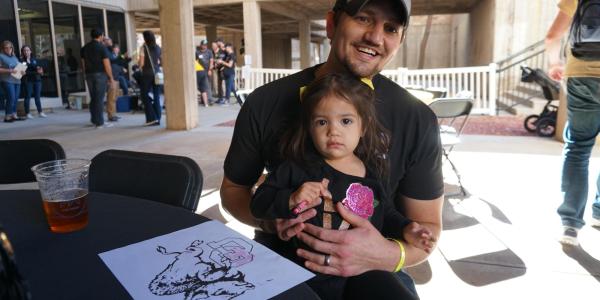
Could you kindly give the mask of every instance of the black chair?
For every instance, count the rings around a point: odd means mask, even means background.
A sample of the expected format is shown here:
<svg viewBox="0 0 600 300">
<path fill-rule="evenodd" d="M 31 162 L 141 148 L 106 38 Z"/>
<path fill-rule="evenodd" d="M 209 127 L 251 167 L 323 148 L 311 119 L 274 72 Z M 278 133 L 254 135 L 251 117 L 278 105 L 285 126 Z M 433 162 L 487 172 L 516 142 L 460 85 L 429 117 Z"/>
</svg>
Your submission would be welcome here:
<svg viewBox="0 0 600 300">
<path fill-rule="evenodd" d="M 202 190 L 203 176 L 199 166 L 190 158 L 178 156 L 118 150 L 107 150 L 95 156 L 92 160 L 89 175 L 89 190 L 93 192 L 109 193 L 146 199 L 185 208 L 193 212 L 196 210 Z"/>
<path fill-rule="evenodd" d="M 470 98 L 442 98 L 434 100 L 429 106 L 436 115 L 440 123 L 440 133 L 443 149 L 443 155 L 450 164 L 457 178 L 462 195 L 466 197 L 466 192 L 462 184 L 460 175 L 454 163 L 450 160 L 449 155 L 455 145 L 460 144 L 460 136 L 466 125 L 473 105 L 473 100 Z"/>
<path fill-rule="evenodd" d="M 32 182 L 36 181 L 35 176 L 31 170 L 32 167 L 40 163 L 60 159 L 65 159 L 65 153 L 63 149 L 57 142 L 46 139 L 33 139 L 29 140 L 0 140 L 0 184 L 8 184 Z"/>
</svg>

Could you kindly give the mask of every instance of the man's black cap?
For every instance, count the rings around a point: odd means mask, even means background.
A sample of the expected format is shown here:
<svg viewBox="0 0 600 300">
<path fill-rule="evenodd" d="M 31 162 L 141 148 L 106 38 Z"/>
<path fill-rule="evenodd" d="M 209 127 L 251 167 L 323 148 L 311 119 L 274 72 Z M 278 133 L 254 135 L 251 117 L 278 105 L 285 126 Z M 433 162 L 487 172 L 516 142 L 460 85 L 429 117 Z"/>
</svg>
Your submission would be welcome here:
<svg viewBox="0 0 600 300">
<path fill-rule="evenodd" d="M 348 14 L 348 15 L 353 16 L 363 8 L 367 3 L 368 5 L 369 0 L 337 0 L 333 8 L 333 11 L 338 11 L 342 10 Z M 398 13 L 401 19 L 406 21 L 404 25 L 408 26 L 411 8 L 411 0 L 395 0 L 396 3 L 399 10 Z"/>
</svg>

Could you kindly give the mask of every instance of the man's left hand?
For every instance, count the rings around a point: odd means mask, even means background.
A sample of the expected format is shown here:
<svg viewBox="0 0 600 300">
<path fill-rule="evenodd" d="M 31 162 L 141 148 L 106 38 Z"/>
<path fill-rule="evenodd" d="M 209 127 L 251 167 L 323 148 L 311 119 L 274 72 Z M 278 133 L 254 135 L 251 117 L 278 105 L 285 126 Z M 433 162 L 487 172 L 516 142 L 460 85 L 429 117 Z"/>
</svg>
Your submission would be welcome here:
<svg viewBox="0 0 600 300">
<path fill-rule="evenodd" d="M 375 227 L 367 220 L 351 212 L 338 202 L 336 207 L 342 218 L 352 225 L 350 230 L 343 230 L 326 229 L 309 224 L 305 224 L 304 230 L 296 235 L 314 251 L 310 251 L 303 249 L 297 249 L 297 255 L 306 259 L 305 266 L 310 270 L 321 273 L 345 277 L 354 276 L 372 270 L 381 270 L 392 271 L 400 255 L 398 246 L 393 242 L 385 239 Z"/>
</svg>

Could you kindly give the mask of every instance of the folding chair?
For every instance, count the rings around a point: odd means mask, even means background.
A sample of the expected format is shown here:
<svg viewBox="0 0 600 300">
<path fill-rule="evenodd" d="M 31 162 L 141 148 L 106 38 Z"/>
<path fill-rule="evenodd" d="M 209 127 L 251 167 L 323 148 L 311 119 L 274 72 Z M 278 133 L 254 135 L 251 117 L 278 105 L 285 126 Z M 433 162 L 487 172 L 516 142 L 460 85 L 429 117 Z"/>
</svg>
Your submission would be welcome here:
<svg viewBox="0 0 600 300">
<path fill-rule="evenodd" d="M 245 101 L 247 97 L 252 91 L 253 90 L 237 90 L 234 94 L 235 97 L 239 105 L 242 106 Z"/>
<path fill-rule="evenodd" d="M 46 139 L 33 139 L 29 140 L 0 140 L 0 184 L 9 184 L 35 182 L 35 176 L 30 168 L 40 163 L 65 158 L 65 153 L 63 149 L 57 142 Z"/>
<path fill-rule="evenodd" d="M 93 192 L 109 193 L 146 199 L 184 208 L 194 212 L 197 208 L 203 184 L 203 175 L 198 165 L 190 158 L 178 156 L 119 150 L 107 150 L 95 156 L 92 160 L 89 175 L 89 190 Z"/>
<path fill-rule="evenodd" d="M 449 157 L 450 152 L 453 150 L 454 146 L 460 143 L 460 136 L 468 120 L 473 104 L 473 100 L 470 98 L 439 98 L 428 105 L 436 115 L 440 123 L 440 133 L 443 149 L 443 155 L 450 164 L 457 178 L 462 195 L 466 197 L 466 192 L 462 184 L 460 175 L 456 167 Z M 462 121 L 457 121 L 461 117 Z"/>
</svg>

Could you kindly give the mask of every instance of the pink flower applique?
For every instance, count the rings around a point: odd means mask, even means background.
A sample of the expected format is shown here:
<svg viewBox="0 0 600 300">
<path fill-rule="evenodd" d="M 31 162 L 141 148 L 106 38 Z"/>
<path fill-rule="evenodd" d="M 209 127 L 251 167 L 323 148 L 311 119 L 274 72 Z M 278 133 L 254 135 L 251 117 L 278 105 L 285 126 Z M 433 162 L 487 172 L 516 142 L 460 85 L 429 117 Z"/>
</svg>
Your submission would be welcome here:
<svg viewBox="0 0 600 300">
<path fill-rule="evenodd" d="M 358 215 L 363 218 L 368 219 L 373 215 L 374 209 L 374 194 L 372 190 L 368 186 L 364 186 L 359 183 L 352 183 L 348 188 L 346 192 L 346 198 L 342 201 L 343 205 L 354 213 Z"/>
</svg>

